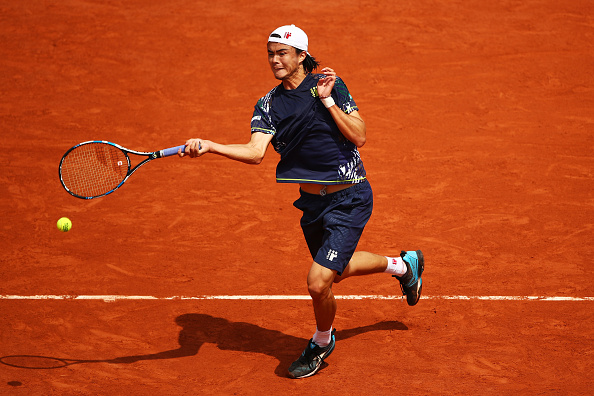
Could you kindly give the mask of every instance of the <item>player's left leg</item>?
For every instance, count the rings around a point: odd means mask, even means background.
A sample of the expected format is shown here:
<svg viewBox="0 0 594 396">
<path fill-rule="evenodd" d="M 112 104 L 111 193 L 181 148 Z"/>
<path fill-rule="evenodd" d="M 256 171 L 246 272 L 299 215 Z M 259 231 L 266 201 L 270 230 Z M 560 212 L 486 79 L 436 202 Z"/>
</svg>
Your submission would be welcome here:
<svg viewBox="0 0 594 396">
<path fill-rule="evenodd" d="M 400 283 L 402 291 L 406 297 L 408 305 L 412 306 L 416 305 L 421 295 L 422 287 L 422 281 L 421 277 L 424 270 L 424 258 L 421 250 L 415 251 L 402 251 L 399 257 L 388 257 L 366 252 L 358 252 L 354 253 L 347 266 L 342 273 L 334 278 L 334 282 L 337 283 L 349 277 L 366 275 L 376 273 L 387 273 L 396 278 Z"/>
<path fill-rule="evenodd" d="M 385 273 L 388 266 L 389 260 L 387 257 L 368 252 L 361 251 L 359 252 L 355 252 L 348 264 L 340 276 L 336 276 L 333 282 L 337 283 L 349 277 L 366 275 L 376 273 Z M 406 267 L 402 268 L 406 271 Z M 403 275 L 404 273 L 397 275 Z"/>
</svg>

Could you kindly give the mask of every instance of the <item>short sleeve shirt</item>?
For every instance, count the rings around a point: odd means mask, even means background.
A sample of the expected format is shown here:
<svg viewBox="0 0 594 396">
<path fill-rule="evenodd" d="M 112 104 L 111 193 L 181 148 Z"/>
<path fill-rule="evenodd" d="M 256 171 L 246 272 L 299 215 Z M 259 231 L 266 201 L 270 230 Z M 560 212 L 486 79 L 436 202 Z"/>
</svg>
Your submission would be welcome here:
<svg viewBox="0 0 594 396">
<path fill-rule="evenodd" d="M 257 102 L 251 122 L 251 131 L 264 133 L 273 135 L 272 144 L 281 157 L 276 170 L 277 182 L 287 183 L 345 184 L 362 182 L 367 176 L 357 147 L 343 136 L 329 112 L 318 98 L 317 83 L 322 74 L 308 74 L 297 89 L 287 90 L 281 84 L 275 87 Z M 336 103 L 347 115 L 358 108 L 343 80 L 337 77 L 331 94 Z"/>
</svg>

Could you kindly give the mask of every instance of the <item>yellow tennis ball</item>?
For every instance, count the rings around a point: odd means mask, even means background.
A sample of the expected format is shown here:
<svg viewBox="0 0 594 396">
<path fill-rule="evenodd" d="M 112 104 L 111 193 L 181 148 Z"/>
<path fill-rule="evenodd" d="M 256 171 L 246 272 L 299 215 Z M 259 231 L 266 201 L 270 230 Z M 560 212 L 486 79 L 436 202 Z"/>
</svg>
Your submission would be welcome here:
<svg viewBox="0 0 594 396">
<path fill-rule="evenodd" d="M 57 222 L 57 226 L 60 231 L 65 232 L 69 231 L 72 227 L 72 223 L 71 220 L 65 217 L 61 217 Z"/>
</svg>

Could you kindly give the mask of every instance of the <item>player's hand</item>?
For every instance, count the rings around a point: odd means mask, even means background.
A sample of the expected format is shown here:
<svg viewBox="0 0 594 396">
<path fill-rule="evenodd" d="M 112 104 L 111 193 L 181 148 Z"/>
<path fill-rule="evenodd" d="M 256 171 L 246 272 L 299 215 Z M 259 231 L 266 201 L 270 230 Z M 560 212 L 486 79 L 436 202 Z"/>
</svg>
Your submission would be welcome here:
<svg viewBox="0 0 594 396">
<path fill-rule="evenodd" d="M 326 97 L 330 96 L 336 79 L 336 74 L 333 69 L 328 67 L 324 67 L 321 71 L 324 76 L 318 80 L 317 87 L 319 97 Z"/>
<path fill-rule="evenodd" d="M 202 155 L 208 152 L 208 147 L 207 142 L 201 139 L 196 138 L 190 139 L 186 141 L 185 146 L 185 151 L 178 150 L 178 154 L 180 157 L 189 156 L 192 158 L 200 157 Z"/>
</svg>

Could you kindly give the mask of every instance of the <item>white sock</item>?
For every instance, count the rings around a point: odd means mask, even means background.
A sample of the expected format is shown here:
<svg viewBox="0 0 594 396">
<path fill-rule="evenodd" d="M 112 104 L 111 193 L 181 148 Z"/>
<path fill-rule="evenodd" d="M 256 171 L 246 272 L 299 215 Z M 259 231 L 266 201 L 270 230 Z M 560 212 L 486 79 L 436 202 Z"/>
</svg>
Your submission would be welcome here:
<svg viewBox="0 0 594 396">
<path fill-rule="evenodd" d="M 313 342 L 317 344 L 318 346 L 323 347 L 329 345 L 331 340 L 332 326 L 331 326 L 330 330 L 326 331 L 319 331 L 316 327 L 316 331 L 313 336 Z"/>
<path fill-rule="evenodd" d="M 386 269 L 384 272 L 388 273 L 393 275 L 402 276 L 407 273 L 407 267 L 402 258 L 400 257 L 392 258 L 394 257 L 386 257 L 388 260 L 388 264 Z"/>
</svg>

